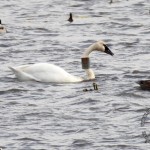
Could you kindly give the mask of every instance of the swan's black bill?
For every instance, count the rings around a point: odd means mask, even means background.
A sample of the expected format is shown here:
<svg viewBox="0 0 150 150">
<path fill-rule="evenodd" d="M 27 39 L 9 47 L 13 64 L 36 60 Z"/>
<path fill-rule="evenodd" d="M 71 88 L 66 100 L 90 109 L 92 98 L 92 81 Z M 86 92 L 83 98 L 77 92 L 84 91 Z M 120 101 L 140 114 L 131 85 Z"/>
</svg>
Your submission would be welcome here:
<svg viewBox="0 0 150 150">
<path fill-rule="evenodd" d="M 105 53 L 106 53 L 112 56 L 115 54 L 113 53 L 112 52 L 108 47 L 106 47 L 108 46 L 104 44 L 105 49 Z"/>
</svg>

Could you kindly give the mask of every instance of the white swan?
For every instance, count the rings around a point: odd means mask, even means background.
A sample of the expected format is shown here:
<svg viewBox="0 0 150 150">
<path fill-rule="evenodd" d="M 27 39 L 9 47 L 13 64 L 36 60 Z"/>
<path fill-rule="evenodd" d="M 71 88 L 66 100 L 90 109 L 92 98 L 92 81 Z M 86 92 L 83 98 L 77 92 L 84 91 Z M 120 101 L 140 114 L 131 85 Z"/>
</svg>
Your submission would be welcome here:
<svg viewBox="0 0 150 150">
<path fill-rule="evenodd" d="M 29 81 L 34 80 L 32 81 L 47 82 L 52 82 L 63 83 L 80 82 L 84 80 L 83 78 L 74 76 L 70 74 L 63 69 L 58 66 L 52 64 L 46 63 L 36 63 L 38 64 L 21 65 L 23 66 L 13 67 L 9 67 L 13 72 L 18 79 L 18 80 L 23 81 Z M 95 75 L 92 69 L 89 68 L 87 60 L 89 60 L 89 54 L 93 51 L 99 51 L 104 52 L 108 54 L 113 55 L 113 54 L 110 50 L 104 43 L 103 41 L 98 41 L 90 46 L 86 49 L 82 56 L 83 63 L 86 63 L 82 65 L 88 77 L 87 80 L 94 79 L 95 77 Z"/>
<path fill-rule="evenodd" d="M 6 28 L 2 25 L 1 18 L 0 20 L 0 33 L 6 33 Z"/>
</svg>

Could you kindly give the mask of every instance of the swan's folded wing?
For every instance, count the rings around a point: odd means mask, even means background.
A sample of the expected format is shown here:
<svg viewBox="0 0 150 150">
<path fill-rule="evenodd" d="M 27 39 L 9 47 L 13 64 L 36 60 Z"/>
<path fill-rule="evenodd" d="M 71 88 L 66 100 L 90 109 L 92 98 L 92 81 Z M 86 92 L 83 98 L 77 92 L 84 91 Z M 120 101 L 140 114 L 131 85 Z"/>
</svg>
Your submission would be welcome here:
<svg viewBox="0 0 150 150">
<path fill-rule="evenodd" d="M 18 80 L 23 81 L 30 81 L 28 80 L 32 81 L 31 80 L 40 82 L 40 80 L 29 74 L 22 71 L 22 70 L 12 67 L 9 66 L 8 68 L 12 70 L 15 75 L 18 79 Z"/>
</svg>

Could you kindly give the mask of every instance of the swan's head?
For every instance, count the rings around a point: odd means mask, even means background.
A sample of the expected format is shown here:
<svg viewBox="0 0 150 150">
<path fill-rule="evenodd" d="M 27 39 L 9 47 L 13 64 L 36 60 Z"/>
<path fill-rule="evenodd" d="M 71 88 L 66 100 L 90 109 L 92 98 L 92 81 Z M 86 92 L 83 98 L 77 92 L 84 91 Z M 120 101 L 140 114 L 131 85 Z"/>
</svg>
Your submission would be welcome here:
<svg viewBox="0 0 150 150">
<path fill-rule="evenodd" d="M 103 41 L 99 41 L 95 43 L 95 50 L 104 52 L 112 56 L 114 55 L 110 49 L 108 47 Z"/>
</svg>

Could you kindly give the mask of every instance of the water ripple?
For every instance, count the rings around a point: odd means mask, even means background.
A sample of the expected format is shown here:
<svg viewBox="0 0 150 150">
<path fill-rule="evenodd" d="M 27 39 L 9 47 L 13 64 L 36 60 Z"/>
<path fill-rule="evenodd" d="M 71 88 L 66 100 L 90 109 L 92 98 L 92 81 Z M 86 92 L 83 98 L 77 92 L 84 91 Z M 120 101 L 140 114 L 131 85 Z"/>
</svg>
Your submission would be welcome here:
<svg viewBox="0 0 150 150">
<path fill-rule="evenodd" d="M 146 128 L 140 128 L 141 124 L 141 119 L 145 112 L 150 106 L 149 98 L 150 100 L 149 91 L 142 91 L 137 83 L 141 79 L 150 79 L 149 74 L 150 71 L 149 66 L 150 59 L 149 50 L 150 45 L 149 42 L 150 25 L 149 12 L 149 0 L 123 0 L 115 0 L 110 4 L 109 0 L 94 1 L 87 0 L 55 1 L 37 0 L 25 1 L 15 0 L 11 1 L 5 0 L 0 5 L 0 9 L 2 24 L 6 26 L 7 30 L 7 34 L 0 34 L 0 64 L 1 68 L 0 79 L 0 93 L 1 97 L 0 102 L 0 148 L 4 149 L 41 150 L 57 150 L 61 149 L 68 150 L 84 149 L 93 150 L 105 149 L 110 150 L 122 149 L 131 150 L 148 150 L 150 147 L 148 143 L 144 143 L 145 139 L 141 134 Z M 91 65 L 96 76 L 96 80 L 74 84 L 36 83 L 38 82 L 19 82 L 8 68 L 8 66 L 13 66 L 43 62 L 53 63 L 62 67 L 71 73 L 78 76 L 85 77 L 85 73 L 82 69 L 80 59 L 84 50 L 91 44 L 98 40 L 104 40 L 108 47 L 116 54 L 112 57 L 103 53 L 94 52 L 90 55 Z M 93 82 L 96 82 L 98 86 L 98 91 L 93 91 L 83 92 L 83 89 L 92 89 Z M 71 23 L 67 21 L 71 11 L 75 20 Z M 150 126 L 146 121 L 145 126 Z"/>
</svg>

